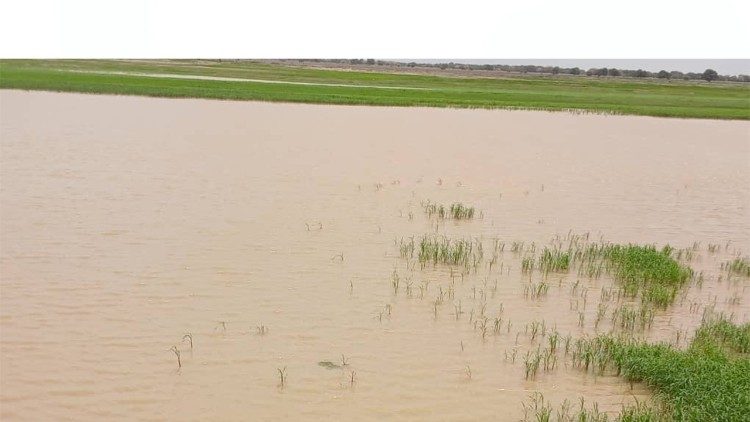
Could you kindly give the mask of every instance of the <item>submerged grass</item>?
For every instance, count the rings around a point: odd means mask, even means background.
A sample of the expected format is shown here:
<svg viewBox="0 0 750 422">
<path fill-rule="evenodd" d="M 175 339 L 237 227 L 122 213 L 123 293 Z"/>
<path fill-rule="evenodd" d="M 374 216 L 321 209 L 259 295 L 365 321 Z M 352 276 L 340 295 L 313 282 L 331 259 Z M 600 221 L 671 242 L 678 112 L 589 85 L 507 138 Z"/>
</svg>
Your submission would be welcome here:
<svg viewBox="0 0 750 422">
<path fill-rule="evenodd" d="M 750 277 L 750 259 L 746 257 L 738 257 L 733 260 L 722 265 L 722 268 L 727 270 L 731 274 L 742 275 L 740 276 Z"/>
<path fill-rule="evenodd" d="M 441 264 L 469 267 L 476 267 L 483 257 L 483 247 L 481 241 L 477 241 L 469 239 L 450 239 L 444 236 L 436 235 L 425 235 L 416 244 L 414 238 L 411 238 L 407 241 L 402 240 L 400 246 L 401 257 L 409 259 L 414 257 L 415 252 L 418 260 L 423 267 L 430 263 L 434 265 Z"/>
<path fill-rule="evenodd" d="M 550 249 L 546 247 L 543 250 L 538 263 L 540 270 L 546 273 L 549 272 L 566 271 L 569 269 L 571 260 L 569 251 L 564 252 L 558 249 Z"/>
<path fill-rule="evenodd" d="M 471 206 L 465 205 L 462 203 L 454 203 L 448 206 L 427 201 L 422 204 L 424 211 L 429 217 L 435 216 L 441 219 L 445 219 L 464 220 L 473 219 L 475 215 L 475 208 Z"/>
<path fill-rule="evenodd" d="M 536 392 L 531 394 L 526 402 L 522 403 L 524 411 L 524 421 L 548 422 L 553 420 L 559 422 L 606 422 L 610 421 L 627 422 L 644 422 L 661 420 L 659 414 L 651 407 L 639 402 L 628 406 L 624 406 L 620 414 L 611 419 L 608 414 L 599 410 L 598 404 L 594 402 L 591 406 L 587 405 L 584 397 L 580 398 L 578 406 L 573 406 L 571 402 L 567 400 L 563 401 L 558 408 L 554 409 L 550 402 L 545 399 L 543 393 Z"/>
</svg>

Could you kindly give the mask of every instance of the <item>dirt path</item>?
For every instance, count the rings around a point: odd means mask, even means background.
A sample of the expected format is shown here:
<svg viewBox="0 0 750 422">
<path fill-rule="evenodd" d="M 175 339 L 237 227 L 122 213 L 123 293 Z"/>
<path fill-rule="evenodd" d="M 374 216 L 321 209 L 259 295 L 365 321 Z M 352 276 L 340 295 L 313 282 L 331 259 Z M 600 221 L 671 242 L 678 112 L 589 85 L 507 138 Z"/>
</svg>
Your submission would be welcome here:
<svg viewBox="0 0 750 422">
<path fill-rule="evenodd" d="M 59 69 L 60 71 L 67 72 L 92 74 L 133 76 L 159 78 L 174 79 L 201 80 L 226 81 L 233 82 L 244 82 L 274 84 L 338 87 L 365 88 L 399 90 L 408 90 L 431 91 L 435 89 L 426 88 L 399 86 L 363 85 L 351 84 L 321 83 L 256 79 L 212 76 L 196 75 L 190 75 L 132 72 L 110 71 L 96 71 Z"/>
</svg>

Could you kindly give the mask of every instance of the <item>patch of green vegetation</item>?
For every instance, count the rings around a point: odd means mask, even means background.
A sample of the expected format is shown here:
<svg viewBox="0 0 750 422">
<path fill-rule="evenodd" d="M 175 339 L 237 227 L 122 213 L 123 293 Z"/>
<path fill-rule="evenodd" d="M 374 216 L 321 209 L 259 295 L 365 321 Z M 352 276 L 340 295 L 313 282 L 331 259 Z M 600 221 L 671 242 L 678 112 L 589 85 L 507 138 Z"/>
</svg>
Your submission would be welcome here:
<svg viewBox="0 0 750 422">
<path fill-rule="evenodd" d="M 524 421 L 550 422 L 548 421 L 569 422 L 577 421 L 584 422 L 606 422 L 610 421 L 625 422 L 646 422 L 663 420 L 661 414 L 653 408 L 643 403 L 637 402 L 633 405 L 623 406 L 621 413 L 611 420 L 607 413 L 600 411 L 597 402 L 588 407 L 584 397 L 580 398 L 578 405 L 574 406 L 571 402 L 566 400 L 556 410 L 541 392 L 535 392 L 530 395 L 527 402 L 522 403 L 524 410 Z"/>
<path fill-rule="evenodd" d="M 731 274 L 735 274 L 747 277 L 750 277 L 750 259 L 744 257 L 740 258 L 738 257 L 731 261 L 722 265 L 722 268 L 724 268 Z"/>
<path fill-rule="evenodd" d="M 467 266 L 476 258 L 475 249 L 475 244 L 470 240 L 451 240 L 444 237 L 424 237 L 420 240 L 418 258 L 421 263 L 428 262 Z"/>
<path fill-rule="evenodd" d="M 434 235 L 425 235 L 420 239 L 418 245 L 412 237 L 406 242 L 402 240 L 400 246 L 401 258 L 412 259 L 416 251 L 418 260 L 423 267 L 431 262 L 433 265 L 442 264 L 460 266 L 467 268 L 476 266 L 483 259 L 483 247 L 481 241 L 474 241 L 470 239 L 459 239 L 453 240 L 444 236 Z"/>
<path fill-rule="evenodd" d="M 613 267 L 615 278 L 622 283 L 625 293 L 634 296 L 640 292 L 644 301 L 651 302 L 661 306 L 666 306 L 672 303 L 679 289 L 692 275 L 692 270 L 682 265 L 670 256 L 669 249 L 658 251 L 654 246 L 624 245 L 612 245 L 604 250 L 604 255 Z"/>
<path fill-rule="evenodd" d="M 744 355 L 750 354 L 750 323 L 742 325 L 733 324 L 724 318 L 714 318 L 707 320 L 703 325 L 696 333 L 695 343 L 704 349 L 714 347 L 719 347 L 728 352 Z"/>
<path fill-rule="evenodd" d="M 613 78 L 601 80 L 583 77 L 538 77 L 476 78 L 327 70 L 244 61 L 240 62 L 213 61 L 81 60 L 0 60 L 0 88 L 109 94 L 315 103 L 396 106 L 533 109 L 538 110 L 576 110 L 606 113 L 695 118 L 750 119 L 750 85 L 737 83 L 702 83 L 675 81 L 637 81 Z M 255 79 L 256 81 L 190 79 L 194 77 Z"/>
<path fill-rule="evenodd" d="M 467 206 L 461 203 L 453 203 L 450 208 L 450 214 L 452 218 L 456 220 L 465 219 L 473 219 L 474 217 L 475 211 L 474 207 Z"/>
<path fill-rule="evenodd" d="M 521 272 L 529 272 L 536 268 L 546 274 L 550 272 L 565 272 L 577 264 L 579 274 L 597 278 L 604 272 L 610 273 L 622 286 L 624 294 L 633 297 L 640 296 L 644 302 L 665 307 L 673 302 L 680 288 L 692 277 L 693 273 L 689 267 L 683 265 L 672 257 L 672 248 L 668 246 L 659 251 L 652 245 L 620 245 L 605 243 L 597 243 L 583 244 L 571 243 L 566 250 L 558 246 L 551 248 L 545 247 L 537 260 L 534 256 L 524 257 L 521 263 Z"/>
<path fill-rule="evenodd" d="M 571 261 L 570 251 L 562 251 L 558 249 L 552 249 L 545 247 L 539 259 L 539 268 L 544 272 L 551 272 L 566 271 L 569 269 Z"/>
<path fill-rule="evenodd" d="M 705 318 L 688 349 L 680 350 L 668 344 L 653 344 L 619 339 L 609 336 L 578 340 L 574 354 L 574 364 L 587 370 L 591 369 L 601 373 L 608 368 L 613 369 L 630 382 L 643 382 L 656 391 L 656 398 L 662 405 L 659 409 L 642 410 L 642 416 L 634 419 L 624 411 L 621 420 L 641 420 L 732 421 L 746 420 L 750 412 L 750 324 L 736 325 L 719 316 L 719 318 Z"/>
<path fill-rule="evenodd" d="M 454 203 L 447 207 L 441 204 L 433 203 L 428 201 L 422 204 L 424 211 L 429 217 L 436 216 L 441 219 L 451 218 L 457 220 L 473 219 L 475 214 L 475 208 L 470 206 L 465 205 L 462 203 Z"/>
</svg>

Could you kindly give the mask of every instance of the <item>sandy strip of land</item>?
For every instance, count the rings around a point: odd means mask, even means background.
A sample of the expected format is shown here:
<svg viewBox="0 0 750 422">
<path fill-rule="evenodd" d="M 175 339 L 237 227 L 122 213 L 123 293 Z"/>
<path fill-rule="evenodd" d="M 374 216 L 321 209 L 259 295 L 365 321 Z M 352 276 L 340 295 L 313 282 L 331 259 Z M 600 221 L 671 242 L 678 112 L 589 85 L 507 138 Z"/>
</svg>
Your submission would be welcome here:
<svg viewBox="0 0 750 422">
<path fill-rule="evenodd" d="M 396 86 L 363 85 L 351 84 L 320 83 L 308 82 L 286 81 L 244 78 L 222 77 L 212 76 L 171 74 L 111 71 L 66 70 L 60 68 L 59 71 L 68 72 L 93 74 L 133 76 L 159 78 L 174 79 L 201 80 L 206 80 L 236 82 L 245 82 L 275 84 L 295 85 L 318 86 L 339 87 L 362 88 L 386 89 L 397 90 L 411 90 L 430 91 L 434 89 L 427 88 Z"/>
</svg>

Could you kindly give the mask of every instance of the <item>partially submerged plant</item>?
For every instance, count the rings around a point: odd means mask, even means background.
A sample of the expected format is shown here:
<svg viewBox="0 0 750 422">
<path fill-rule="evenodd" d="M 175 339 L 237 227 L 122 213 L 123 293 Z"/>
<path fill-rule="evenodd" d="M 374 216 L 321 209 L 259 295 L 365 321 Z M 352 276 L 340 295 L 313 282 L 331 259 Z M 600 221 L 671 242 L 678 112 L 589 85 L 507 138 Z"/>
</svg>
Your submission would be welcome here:
<svg viewBox="0 0 750 422">
<path fill-rule="evenodd" d="M 440 219 L 452 219 L 457 220 L 474 219 L 475 211 L 474 207 L 468 206 L 461 203 L 454 203 L 447 207 L 441 204 L 432 203 L 429 200 L 422 203 L 423 211 L 430 217 L 435 216 Z"/>
<path fill-rule="evenodd" d="M 740 275 L 746 277 L 750 277 L 750 259 L 746 257 L 738 257 L 731 261 L 726 263 L 722 264 L 722 268 L 726 270 L 731 274 Z"/>
<path fill-rule="evenodd" d="M 182 337 L 182 341 L 185 341 L 187 338 L 189 341 L 190 348 L 192 351 L 193 347 L 193 337 L 191 333 L 187 333 Z"/>
<path fill-rule="evenodd" d="M 175 344 L 173 347 L 168 350 L 173 351 L 176 356 L 178 364 L 178 368 L 181 368 L 181 360 L 180 351 Z"/>
<path fill-rule="evenodd" d="M 277 368 L 277 369 L 279 376 L 280 381 L 279 386 L 280 388 L 284 388 L 286 384 L 287 378 L 286 370 L 286 366 L 282 367 L 284 368 Z"/>
<path fill-rule="evenodd" d="M 542 355 L 538 348 L 535 352 L 527 351 L 527 352 L 524 358 L 525 374 L 526 379 L 534 378 L 536 375 L 542 360 Z"/>
<path fill-rule="evenodd" d="M 481 261 L 483 257 L 483 248 L 481 242 L 468 239 L 451 240 L 443 236 L 432 235 L 428 235 L 421 238 L 418 246 L 417 257 L 423 268 L 427 263 L 432 263 L 433 265 L 442 264 L 462 266 L 466 268 L 476 267 Z M 402 247 L 402 257 L 409 258 L 413 255 L 404 255 L 415 250 L 412 246 Z"/>
<path fill-rule="evenodd" d="M 529 397 L 530 403 L 523 402 L 522 404 L 524 411 L 524 421 L 528 421 L 530 412 L 533 417 L 533 420 L 540 422 L 548 422 L 551 420 L 552 408 L 550 404 L 546 402 L 542 393 L 540 392 L 534 392 Z"/>
<path fill-rule="evenodd" d="M 396 269 L 394 269 L 391 275 L 391 285 L 395 294 L 397 294 L 399 289 L 400 283 L 400 279 Z"/>
<path fill-rule="evenodd" d="M 559 249 L 550 249 L 546 247 L 543 250 L 539 260 L 538 266 L 541 271 L 545 273 L 554 272 L 566 271 L 570 268 L 571 260 L 570 251 L 563 251 Z"/>
<path fill-rule="evenodd" d="M 524 297 L 529 299 L 535 300 L 539 299 L 547 295 L 549 288 L 549 284 L 543 280 L 537 283 L 531 282 L 524 286 Z"/>
</svg>

